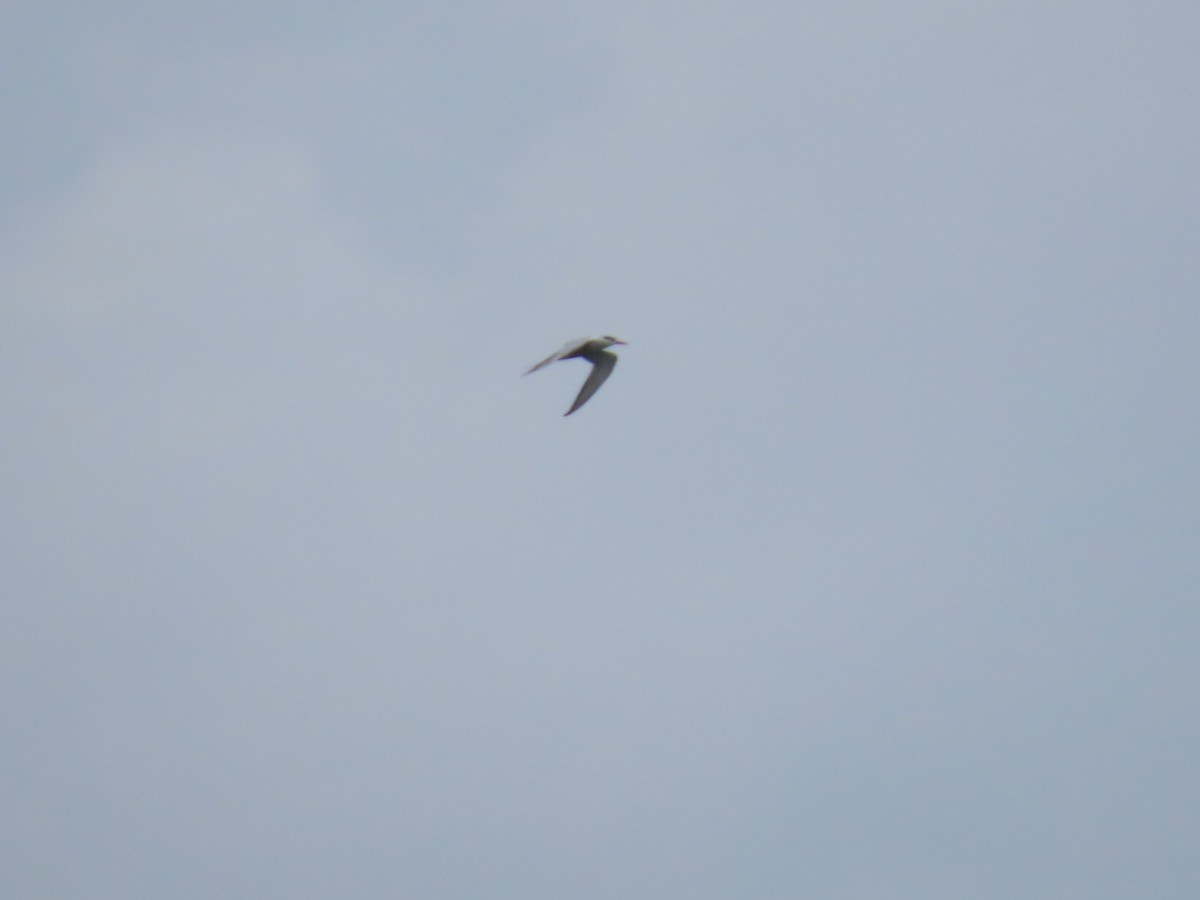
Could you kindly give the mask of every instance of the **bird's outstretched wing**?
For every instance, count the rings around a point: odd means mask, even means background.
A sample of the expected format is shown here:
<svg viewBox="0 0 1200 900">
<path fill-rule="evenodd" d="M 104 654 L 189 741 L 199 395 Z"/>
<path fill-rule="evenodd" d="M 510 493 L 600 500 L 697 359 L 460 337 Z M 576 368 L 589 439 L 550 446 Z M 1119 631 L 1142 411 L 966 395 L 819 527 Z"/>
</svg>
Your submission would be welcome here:
<svg viewBox="0 0 1200 900">
<path fill-rule="evenodd" d="M 577 410 L 591 398 L 613 371 L 618 359 L 617 355 L 601 350 L 584 355 L 593 365 L 591 372 L 581 388 L 571 407 L 563 416 L 568 416 Z"/>
<path fill-rule="evenodd" d="M 535 365 L 523 374 L 529 374 L 538 370 L 546 366 L 555 361 L 572 357 L 578 355 L 580 350 L 586 345 L 589 339 L 585 338 L 573 340 L 568 342 L 558 351 Z"/>
</svg>

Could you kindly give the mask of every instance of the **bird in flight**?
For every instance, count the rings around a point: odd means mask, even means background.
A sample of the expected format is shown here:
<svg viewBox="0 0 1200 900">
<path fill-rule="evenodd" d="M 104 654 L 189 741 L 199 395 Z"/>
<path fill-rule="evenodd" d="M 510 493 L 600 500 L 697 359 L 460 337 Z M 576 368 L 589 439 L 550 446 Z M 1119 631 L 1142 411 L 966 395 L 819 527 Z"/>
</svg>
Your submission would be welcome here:
<svg viewBox="0 0 1200 900">
<path fill-rule="evenodd" d="M 608 335 L 597 338 L 586 338 L 570 341 L 557 352 L 530 368 L 525 374 L 529 374 L 542 368 L 555 361 L 576 358 L 583 358 L 592 364 L 592 370 L 582 386 L 571 407 L 563 416 L 572 414 L 591 398 L 612 372 L 619 357 L 605 349 L 615 345 L 626 345 L 625 341 Z"/>
</svg>

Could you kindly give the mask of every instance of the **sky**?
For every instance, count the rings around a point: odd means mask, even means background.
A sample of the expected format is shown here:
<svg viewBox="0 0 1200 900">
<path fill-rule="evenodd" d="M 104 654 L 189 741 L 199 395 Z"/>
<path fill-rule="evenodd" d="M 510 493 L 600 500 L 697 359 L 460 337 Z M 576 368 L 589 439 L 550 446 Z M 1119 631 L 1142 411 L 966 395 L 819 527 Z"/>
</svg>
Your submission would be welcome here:
<svg viewBox="0 0 1200 900">
<path fill-rule="evenodd" d="M 1200 9 L 1194 2 L 535 2 L 17 2 L 0 11 L 0 511 L 0 894 L 24 898 L 856 898 L 1186 898 L 1200 895 L 1200 603 L 1200 473 L 1200 253 Z M 587 370 L 579 360 L 520 375 L 567 340 L 592 333 L 627 339 L 614 375 L 580 412 L 562 418 Z"/>
</svg>

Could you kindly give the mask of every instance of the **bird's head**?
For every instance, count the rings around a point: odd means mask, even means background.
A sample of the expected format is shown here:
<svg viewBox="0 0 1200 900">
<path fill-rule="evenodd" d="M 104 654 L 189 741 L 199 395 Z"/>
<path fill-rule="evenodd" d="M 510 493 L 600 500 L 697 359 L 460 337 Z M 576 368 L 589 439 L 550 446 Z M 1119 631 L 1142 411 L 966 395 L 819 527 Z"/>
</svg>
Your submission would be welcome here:
<svg viewBox="0 0 1200 900">
<path fill-rule="evenodd" d="M 605 342 L 605 346 L 622 345 L 627 345 L 626 341 L 617 338 L 610 335 L 605 335 L 600 339 Z"/>
</svg>

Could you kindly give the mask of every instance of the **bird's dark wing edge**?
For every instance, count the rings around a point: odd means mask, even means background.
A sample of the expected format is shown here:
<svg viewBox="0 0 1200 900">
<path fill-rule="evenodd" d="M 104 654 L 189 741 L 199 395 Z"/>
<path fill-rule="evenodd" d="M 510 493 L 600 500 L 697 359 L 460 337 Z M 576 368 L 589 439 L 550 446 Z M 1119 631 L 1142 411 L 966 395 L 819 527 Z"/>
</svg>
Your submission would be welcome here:
<svg viewBox="0 0 1200 900">
<path fill-rule="evenodd" d="M 617 355 L 604 351 L 598 351 L 593 354 L 588 354 L 587 358 L 593 363 L 592 369 L 580 390 L 571 407 L 563 416 L 568 416 L 577 410 L 592 397 L 612 372 L 617 362 Z"/>
</svg>

